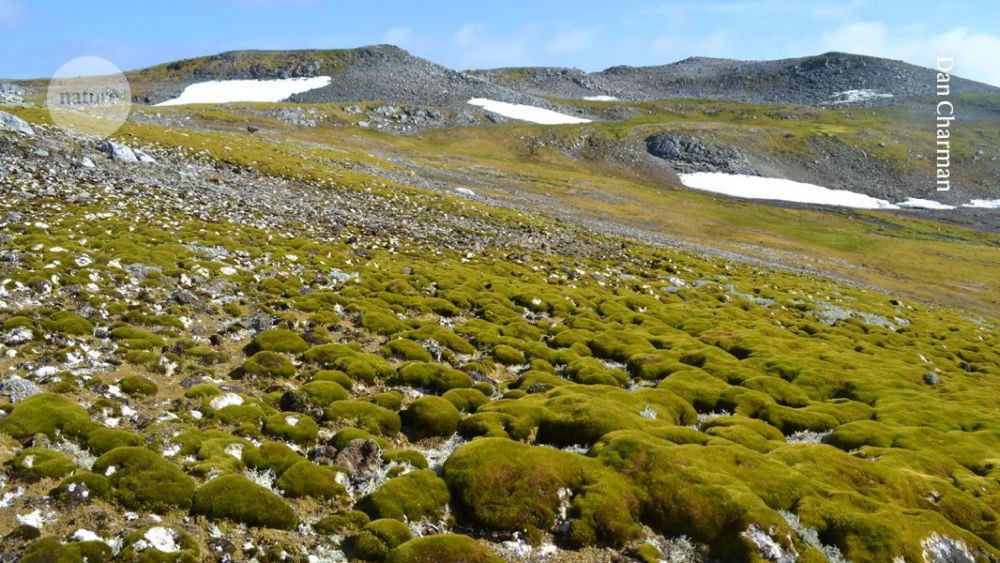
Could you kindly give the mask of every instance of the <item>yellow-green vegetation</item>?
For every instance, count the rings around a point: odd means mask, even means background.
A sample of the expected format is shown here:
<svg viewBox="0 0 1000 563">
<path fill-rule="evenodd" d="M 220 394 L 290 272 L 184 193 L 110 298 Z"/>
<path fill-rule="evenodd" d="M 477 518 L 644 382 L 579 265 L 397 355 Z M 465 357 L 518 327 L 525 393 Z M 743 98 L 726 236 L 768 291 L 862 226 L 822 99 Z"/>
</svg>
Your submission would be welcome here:
<svg viewBox="0 0 1000 563">
<path fill-rule="evenodd" d="M 298 518 L 289 505 L 278 495 L 238 475 L 231 474 L 216 478 L 198 489 L 193 498 L 192 512 L 214 519 L 224 519 L 249 525 L 280 529 L 292 529 L 298 522 Z"/>
<path fill-rule="evenodd" d="M 40 494 L 66 514 L 25 550 L 23 561 L 82 560 L 88 542 L 61 543 L 90 509 L 76 496 L 80 483 L 104 506 L 162 514 L 202 545 L 212 522 L 226 535 L 257 534 L 261 542 L 332 541 L 363 561 L 494 560 L 484 539 L 455 534 L 478 530 L 484 538 L 553 541 L 561 547 L 656 555 L 638 544 L 648 535 L 688 538 L 717 560 L 753 560 L 760 555 L 747 530 L 758 530 L 805 561 L 821 560 L 819 543 L 854 561 L 922 561 L 923 542 L 933 534 L 959 542 L 981 560 L 1000 557 L 1000 340 L 995 319 L 793 271 L 560 229 L 555 223 L 372 181 L 356 170 L 335 177 L 310 158 L 354 159 L 355 141 L 337 131 L 295 133 L 274 145 L 233 132 L 169 131 L 134 123 L 122 134 L 208 153 L 216 161 L 340 189 L 419 199 L 429 213 L 482 213 L 539 237 L 568 232 L 583 242 L 537 248 L 440 246 L 436 240 L 400 240 L 351 226 L 327 231 L 310 222 L 249 226 L 123 202 L 111 214 L 102 204 L 44 196 L 0 200 L 0 210 L 36 215 L 5 226 L 5 244 L 19 255 L 4 271 L 4 292 L 36 287 L 33 300 L 9 298 L 0 312 L 7 351 L 0 367 L 36 380 L 43 393 L 1 403 L 4 462 L 11 485 L 29 490 L 12 500 L 15 515 L 32 511 Z M 436 133 L 419 140 L 358 133 L 374 154 L 390 149 L 443 166 L 480 165 L 585 208 L 585 191 L 599 183 L 626 202 L 593 204 L 594 213 L 635 213 L 635 222 L 684 234 L 709 233 L 732 248 L 753 243 L 846 264 L 846 276 L 958 304 L 957 284 L 975 285 L 966 303 L 982 311 L 996 303 L 996 237 L 877 213 L 852 215 L 767 208 L 678 192 L 548 151 L 533 155 L 515 153 L 518 135 L 579 133 L 516 126 L 497 129 L 493 157 L 479 131 Z M 679 102 L 676 110 L 649 104 L 629 123 L 592 126 L 611 136 L 672 123 L 744 122 L 729 104 L 714 114 Z M 823 110 L 809 134 L 851 135 L 838 110 Z M 86 267 L 30 250 L 39 245 L 89 257 Z M 327 134 L 350 154 L 296 149 Z M 428 522 L 448 533 L 413 539 L 409 526 Z M 169 298 L 184 279 L 198 295 L 198 303 Z M 70 361 L 95 350 L 103 361 L 85 369 Z M 109 519 L 126 536 L 149 525 Z M 33 333 L 16 342 L 6 333 L 27 328 Z M 880 258 L 884 269 L 856 267 Z M 299 533 L 301 523 L 324 537 Z M 763 120 L 762 108 L 741 108 Z"/>
</svg>

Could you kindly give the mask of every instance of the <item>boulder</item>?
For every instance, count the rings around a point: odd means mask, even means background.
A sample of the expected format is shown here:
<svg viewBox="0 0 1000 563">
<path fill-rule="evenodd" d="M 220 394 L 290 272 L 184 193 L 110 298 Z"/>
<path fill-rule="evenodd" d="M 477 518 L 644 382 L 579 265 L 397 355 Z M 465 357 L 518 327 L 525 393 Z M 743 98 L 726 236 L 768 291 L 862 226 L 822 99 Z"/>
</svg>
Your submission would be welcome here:
<svg viewBox="0 0 1000 563">
<path fill-rule="evenodd" d="M 139 157 L 132 148 L 122 143 L 110 140 L 106 140 L 97 145 L 97 149 L 111 157 L 114 161 L 132 163 L 139 162 Z"/>
<path fill-rule="evenodd" d="M 24 120 L 18 117 L 8 113 L 0 111 L 0 130 L 21 133 L 29 136 L 33 136 L 34 132 L 31 126 Z"/>
</svg>

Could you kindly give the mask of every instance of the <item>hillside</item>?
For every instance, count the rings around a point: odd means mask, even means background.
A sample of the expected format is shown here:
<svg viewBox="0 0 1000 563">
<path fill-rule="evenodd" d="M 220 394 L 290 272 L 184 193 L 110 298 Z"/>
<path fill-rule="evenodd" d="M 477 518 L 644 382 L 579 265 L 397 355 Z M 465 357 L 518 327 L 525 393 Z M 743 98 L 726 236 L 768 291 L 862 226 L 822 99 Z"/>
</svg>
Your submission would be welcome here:
<svg viewBox="0 0 1000 563">
<path fill-rule="evenodd" d="M 386 102 L 436 106 L 464 105 L 469 98 L 482 97 L 518 103 L 544 103 L 531 96 L 510 90 L 414 56 L 399 48 L 389 45 L 377 45 L 353 49 L 285 51 L 237 51 L 173 62 L 127 73 L 137 100 L 151 105 L 177 96 L 188 85 L 209 80 L 268 79 L 326 76 L 335 78 L 329 86 L 297 96 L 294 100 L 305 103 L 374 100 Z"/>
<path fill-rule="evenodd" d="M 642 101 L 675 98 L 717 99 L 757 103 L 811 105 L 827 105 L 857 101 L 879 105 L 935 94 L 936 71 L 889 59 L 841 53 L 827 53 L 815 56 L 771 61 L 747 61 L 694 57 L 666 65 L 642 67 L 618 66 L 592 73 L 562 68 L 513 68 L 475 71 L 471 73 L 492 83 L 538 96 L 582 99 L 586 97 L 609 96 L 625 101 Z M 951 89 L 956 94 L 1000 93 L 1000 88 L 955 77 Z"/>
<path fill-rule="evenodd" d="M 136 107 L 110 143 L 57 129 L 29 83 L 1 89 L 0 182 L 0 555 L 1 561 L 518 562 L 979 563 L 1000 559 L 1000 210 L 961 204 L 998 198 L 1000 95 L 956 92 L 953 99 L 969 110 L 955 133 L 956 209 L 859 209 L 738 199 L 686 188 L 682 175 L 698 171 L 798 179 L 889 199 L 928 197 L 932 143 L 919 88 L 887 105 L 826 107 L 707 99 L 636 101 L 585 101 L 576 93 L 496 85 L 381 46 L 342 51 L 238 52 L 171 63 L 129 73 L 137 92 L 152 104 L 203 81 L 332 76 L 330 85 L 286 101 Z M 474 94 L 592 118 L 592 122 L 553 126 L 529 123 L 465 104 Z M 683 64 L 723 70 L 737 62 L 700 60 Z"/>
</svg>

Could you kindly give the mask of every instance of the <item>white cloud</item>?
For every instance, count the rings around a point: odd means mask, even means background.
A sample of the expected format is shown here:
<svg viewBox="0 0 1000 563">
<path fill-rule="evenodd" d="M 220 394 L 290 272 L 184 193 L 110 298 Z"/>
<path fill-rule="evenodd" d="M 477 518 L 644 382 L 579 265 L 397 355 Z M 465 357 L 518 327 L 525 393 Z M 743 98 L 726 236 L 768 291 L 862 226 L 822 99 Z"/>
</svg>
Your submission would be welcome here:
<svg viewBox="0 0 1000 563">
<path fill-rule="evenodd" d="M 24 4 L 19 0 L 0 0 L 0 29 L 14 27 L 20 24 L 25 19 L 26 11 Z"/>
<path fill-rule="evenodd" d="M 1000 52 L 1000 37 L 984 33 L 975 33 L 964 27 L 955 28 L 935 35 L 921 34 L 919 29 L 891 29 L 879 22 L 859 22 L 841 27 L 823 36 L 819 48 L 824 51 L 843 51 L 903 60 L 910 63 L 926 67 L 933 67 L 938 57 L 953 57 L 955 62 L 953 71 L 955 75 L 1000 86 L 1000 65 L 996 65 L 996 54 Z"/>
</svg>

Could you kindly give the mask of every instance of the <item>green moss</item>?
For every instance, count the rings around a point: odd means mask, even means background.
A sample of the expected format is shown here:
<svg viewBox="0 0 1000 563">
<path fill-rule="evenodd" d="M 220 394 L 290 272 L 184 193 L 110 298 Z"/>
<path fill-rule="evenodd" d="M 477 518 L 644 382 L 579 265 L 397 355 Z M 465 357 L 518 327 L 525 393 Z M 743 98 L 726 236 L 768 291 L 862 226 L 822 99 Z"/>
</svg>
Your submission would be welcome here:
<svg viewBox="0 0 1000 563">
<path fill-rule="evenodd" d="M 341 535 L 346 535 L 349 533 L 353 533 L 369 523 L 370 519 L 366 513 L 357 510 L 353 510 L 342 514 L 337 514 L 325 516 L 312 526 L 320 534 L 332 535 L 336 534 Z"/>
<path fill-rule="evenodd" d="M 192 386 L 186 390 L 184 396 L 190 399 L 198 399 L 216 396 L 221 393 L 218 387 L 212 384 L 206 383 L 199 383 Z"/>
<path fill-rule="evenodd" d="M 389 480 L 381 487 L 360 501 L 358 507 L 374 519 L 383 518 L 391 518 L 407 521 L 418 521 L 424 518 L 438 519 L 451 498 L 447 486 L 433 471 L 422 469 L 407 473 Z"/>
<path fill-rule="evenodd" d="M 263 434 L 304 445 L 313 443 L 317 440 L 319 428 L 316 422 L 309 415 L 301 414 L 278 413 L 265 419 L 262 429 Z"/>
<path fill-rule="evenodd" d="M 60 478 L 76 469 L 76 464 L 73 458 L 63 453 L 40 447 L 25 448 L 7 463 L 11 473 L 14 477 L 22 480 L 35 481 L 45 478 Z"/>
<path fill-rule="evenodd" d="M 16 404 L 11 412 L 0 421 L 0 431 L 20 440 L 29 439 L 40 433 L 55 439 L 57 431 L 70 436 L 86 436 L 98 426 L 91 421 L 87 411 L 70 398 L 50 393 L 42 393 L 28 398 Z"/>
<path fill-rule="evenodd" d="M 259 351 L 245 361 L 241 369 L 244 377 L 268 379 L 287 378 L 291 378 L 295 373 L 295 368 L 289 359 L 284 355 L 276 352 L 268 351 Z"/>
<path fill-rule="evenodd" d="M 355 380 L 372 383 L 378 379 L 392 376 L 396 372 L 384 358 L 369 354 L 364 354 L 346 345 L 334 343 L 315 346 L 307 351 L 304 356 L 306 360 L 327 368 L 333 368 L 343 372 Z"/>
<path fill-rule="evenodd" d="M 164 341 L 162 337 L 152 332 L 123 323 L 112 329 L 111 334 L 112 339 L 119 341 L 125 348 L 144 350 L 150 350 L 162 348 L 164 345 Z"/>
<path fill-rule="evenodd" d="M 91 432 L 87 440 L 87 446 L 91 453 L 98 455 L 102 455 L 116 448 L 130 446 L 138 446 L 142 445 L 144 441 L 142 436 L 126 430 L 101 427 Z"/>
<path fill-rule="evenodd" d="M 345 545 L 349 554 L 353 557 L 365 561 L 384 561 L 390 550 L 411 539 L 411 533 L 406 524 L 394 519 L 383 519 L 373 521 L 363 527 L 360 532 L 348 538 Z"/>
<path fill-rule="evenodd" d="M 153 367 L 158 363 L 161 356 L 158 353 L 146 350 L 130 350 L 125 355 L 125 361 L 130 364 L 138 366 L 142 366 Z"/>
<path fill-rule="evenodd" d="M 308 349 L 308 345 L 302 337 L 291 331 L 283 329 L 271 329 L 259 333 L 247 347 L 247 351 L 254 354 L 264 351 L 277 353 L 298 354 L 304 352 Z"/>
<path fill-rule="evenodd" d="M 50 491 L 49 495 L 57 499 L 69 496 L 81 485 L 86 486 L 88 493 L 91 498 L 100 498 L 105 499 L 110 498 L 112 490 L 111 485 L 106 477 L 89 471 L 79 470 L 65 478 L 61 481 L 59 485 Z"/>
<path fill-rule="evenodd" d="M 346 491 L 343 486 L 336 481 L 336 473 L 330 469 L 308 461 L 300 461 L 290 467 L 282 473 L 276 484 L 287 496 L 295 498 L 302 497 L 310 497 L 322 499 L 331 499 L 346 496 Z"/>
<path fill-rule="evenodd" d="M 432 358 L 429 352 L 420 344 L 411 340 L 405 339 L 394 339 L 387 344 L 386 347 L 388 354 L 398 357 L 404 360 L 410 361 L 431 362 Z"/>
<path fill-rule="evenodd" d="M 460 419 L 460 414 L 456 407 L 449 401 L 440 397 L 426 395 L 417 399 L 402 413 L 401 418 L 409 437 L 415 440 L 435 436 L 449 436 L 455 433 Z"/>
<path fill-rule="evenodd" d="M 399 371 L 396 382 L 398 384 L 409 385 L 432 390 L 439 393 L 443 393 L 453 388 L 467 388 L 472 386 L 472 379 L 463 372 L 442 364 L 415 362 L 404 365 Z"/>
<path fill-rule="evenodd" d="M 144 395 L 149 396 L 156 395 L 159 389 L 156 383 L 149 379 L 138 375 L 128 375 L 119 380 L 118 384 L 124 394 L 133 395 Z"/>
<path fill-rule="evenodd" d="M 245 449 L 243 453 L 243 462 L 252 467 L 263 470 L 271 469 L 279 476 L 290 467 L 305 459 L 289 447 L 281 442 L 267 441 L 257 448 Z"/>
<path fill-rule="evenodd" d="M 337 370 L 321 370 L 314 373 L 312 377 L 313 381 L 332 381 L 342 386 L 345 390 L 350 391 L 354 385 L 354 381 L 344 372 Z"/>
<path fill-rule="evenodd" d="M 493 348 L 491 352 L 492 357 L 498 362 L 505 365 L 517 365 L 525 363 L 525 355 L 519 350 L 510 346 L 501 344 Z"/>
<path fill-rule="evenodd" d="M 457 388 L 449 390 L 442 395 L 442 397 L 452 403 L 460 412 L 467 413 L 474 413 L 481 406 L 489 402 L 489 398 L 478 389 Z"/>
<path fill-rule="evenodd" d="M 116 469 L 107 477 L 113 489 L 112 497 L 126 508 L 140 510 L 164 511 L 174 507 L 189 508 L 194 490 L 194 481 L 172 463 L 165 460 L 153 451 L 139 447 L 121 447 L 110 451 L 94 461 L 93 472 L 105 475 L 112 466 Z"/>
<path fill-rule="evenodd" d="M 369 402 L 356 400 L 336 401 L 326 409 L 326 419 L 333 422 L 353 425 L 375 434 L 393 435 L 398 433 L 402 427 L 399 414 Z"/>
<path fill-rule="evenodd" d="M 386 563 L 501 563 L 502 559 L 494 555 L 482 544 L 468 536 L 453 534 L 438 534 L 410 540 L 400 545 L 391 551 L 385 559 Z"/>
<path fill-rule="evenodd" d="M 390 313 L 379 311 L 367 311 L 362 314 L 361 319 L 361 326 L 373 332 L 383 335 L 392 335 L 402 331 L 404 327 L 402 322 L 394 315 Z"/>
<path fill-rule="evenodd" d="M 388 463 L 390 462 L 405 463 L 410 465 L 418 469 L 428 469 L 428 463 L 423 455 L 418 450 L 396 448 L 392 449 L 383 450 L 381 458 Z"/>
<path fill-rule="evenodd" d="M 277 495 L 262 487 L 253 483 L 239 475 L 230 474 L 219 477 L 202 486 L 194 495 L 192 512 L 211 518 L 225 519 L 251 526 L 290 530 L 298 524 L 298 518 L 288 504 Z"/>
<path fill-rule="evenodd" d="M 33 542 L 26 547 L 19 560 L 23 563 L 60 563 L 109 562 L 113 557 L 112 548 L 103 542 L 94 541 L 88 542 L 78 542 L 63 544 L 59 537 L 52 536 L 39 539 Z"/>
<path fill-rule="evenodd" d="M 67 311 L 53 313 L 48 321 L 43 322 L 43 326 L 48 330 L 64 334 L 82 336 L 90 336 L 93 332 L 94 328 L 91 322 L 75 313 Z"/>
<path fill-rule="evenodd" d="M 351 442 L 355 440 L 374 440 L 381 448 L 385 449 L 390 447 L 390 443 L 383 438 L 376 436 L 360 428 L 347 427 L 340 430 L 329 440 L 328 444 L 340 449 L 344 448 Z"/>
<path fill-rule="evenodd" d="M 298 390 L 299 396 L 304 400 L 307 405 L 322 409 L 334 402 L 348 399 L 349 395 L 342 385 L 334 381 L 318 380 L 314 380 L 302 386 Z"/>
<path fill-rule="evenodd" d="M 389 391 L 387 392 L 380 393 L 364 398 L 367 400 L 377 405 L 390 410 L 397 411 L 401 408 L 403 396 L 399 391 Z"/>
<path fill-rule="evenodd" d="M 618 546 L 637 536 L 641 529 L 636 522 L 639 509 L 635 493 L 629 485 L 601 467 L 596 460 L 550 448 L 532 447 L 502 438 L 480 438 L 462 446 L 445 462 L 443 473 L 454 501 L 465 516 L 477 525 L 489 530 L 509 532 L 527 531 L 531 538 L 552 529 L 560 502 L 560 490 L 568 489 L 574 493 L 571 512 L 570 533 L 575 542 L 590 541 Z"/>
</svg>

